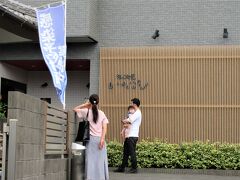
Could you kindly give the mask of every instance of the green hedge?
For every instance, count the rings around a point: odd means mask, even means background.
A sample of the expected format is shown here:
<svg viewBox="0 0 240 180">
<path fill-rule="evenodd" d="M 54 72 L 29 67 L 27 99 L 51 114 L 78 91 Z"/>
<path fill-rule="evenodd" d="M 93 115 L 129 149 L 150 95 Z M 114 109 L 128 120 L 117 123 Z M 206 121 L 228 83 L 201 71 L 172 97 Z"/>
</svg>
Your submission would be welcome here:
<svg viewBox="0 0 240 180">
<path fill-rule="evenodd" d="M 171 144 L 157 140 L 153 141 L 143 141 L 137 144 L 137 154 L 138 166 L 142 168 L 173 168 L 208 169 L 225 169 L 240 170 L 240 144 L 225 144 L 205 142 L 206 143 L 196 141 L 192 143 Z M 123 145 L 115 141 L 113 142 L 109 142 L 107 147 L 108 151 L 108 159 L 110 167 L 116 167 L 121 164 L 122 156 L 122 149 Z"/>
</svg>

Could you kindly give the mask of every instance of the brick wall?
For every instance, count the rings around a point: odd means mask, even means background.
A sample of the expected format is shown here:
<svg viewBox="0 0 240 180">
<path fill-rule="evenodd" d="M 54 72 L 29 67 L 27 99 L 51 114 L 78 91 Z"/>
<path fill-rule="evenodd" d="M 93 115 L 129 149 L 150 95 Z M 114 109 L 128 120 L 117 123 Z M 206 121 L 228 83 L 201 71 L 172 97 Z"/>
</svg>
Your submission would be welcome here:
<svg viewBox="0 0 240 180">
<path fill-rule="evenodd" d="M 200 44 L 204 45 L 208 44 L 240 44 L 240 23 L 238 19 L 240 18 L 240 1 L 232 0 L 160 0 L 114 0 L 110 1 L 106 0 L 99 0 L 99 18 L 100 36 L 99 41 L 101 46 L 110 47 L 114 46 L 118 47 L 131 46 L 136 46 L 183 45 L 189 45 Z M 223 28 L 228 28 L 229 34 L 229 39 L 222 39 Z M 154 40 L 151 37 L 156 28 L 160 30 L 160 37 Z"/>
<path fill-rule="evenodd" d="M 69 0 L 67 6 L 67 23 L 68 29 L 67 34 L 68 36 L 72 36 L 76 35 L 76 32 L 78 32 L 78 35 L 86 35 L 87 25 L 86 17 L 87 13 L 87 7 L 86 9 L 87 3 L 87 1 L 85 0 Z M 19 0 L 17 1 L 26 5 L 29 5 L 33 7 L 38 7 L 52 3 L 56 2 L 58 1 L 52 0 L 43 0 L 39 1 L 33 0 Z M 78 13 L 81 12 L 81 15 Z"/>
<path fill-rule="evenodd" d="M 184 45 L 222 45 L 231 44 L 236 45 L 240 44 L 240 11 L 240 1 L 232 0 L 153 0 L 95 0 L 90 2 L 85 0 L 68 0 L 67 31 L 74 36 L 83 35 L 87 31 L 97 35 L 98 44 L 83 43 L 69 44 L 67 55 L 69 59 L 88 59 L 91 61 L 90 74 L 90 87 L 89 94 L 94 93 L 98 93 L 99 89 L 99 47 L 117 47 L 140 46 L 161 46 Z M 38 59 L 42 58 L 38 44 L 30 45 L 0 45 L 0 59 Z M 20 0 L 20 2 L 37 6 L 51 1 Z M 154 40 L 151 36 L 157 28 L 160 32 L 160 37 Z M 223 32 L 223 28 L 227 28 L 229 33 L 229 38 L 225 39 L 222 38 Z"/>
<path fill-rule="evenodd" d="M 123 47 L 121 46 L 169 45 L 218 44 L 240 44 L 239 34 L 240 24 L 238 20 L 240 16 L 239 10 L 240 6 L 240 1 L 232 0 L 146 0 L 93 0 L 89 1 L 85 0 L 68 0 L 67 11 L 67 34 L 71 36 L 76 36 L 87 35 L 98 36 L 97 39 L 101 46 L 112 46 Z M 28 5 L 38 6 L 55 1 L 50 1 L 18 0 Z M 156 28 L 160 30 L 160 38 L 153 40 L 151 37 Z M 222 39 L 223 28 L 228 28 L 229 34 L 229 39 Z"/>
</svg>

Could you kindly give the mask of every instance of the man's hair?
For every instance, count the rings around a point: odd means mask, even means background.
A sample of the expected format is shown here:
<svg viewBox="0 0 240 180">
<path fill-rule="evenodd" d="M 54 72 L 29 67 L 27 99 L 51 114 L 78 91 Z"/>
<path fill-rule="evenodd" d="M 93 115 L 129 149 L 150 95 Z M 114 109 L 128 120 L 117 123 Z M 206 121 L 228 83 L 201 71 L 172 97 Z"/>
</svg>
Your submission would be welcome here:
<svg viewBox="0 0 240 180">
<path fill-rule="evenodd" d="M 137 105 L 139 108 L 140 104 L 140 100 L 138 98 L 135 98 L 131 99 L 132 103 Z"/>
</svg>

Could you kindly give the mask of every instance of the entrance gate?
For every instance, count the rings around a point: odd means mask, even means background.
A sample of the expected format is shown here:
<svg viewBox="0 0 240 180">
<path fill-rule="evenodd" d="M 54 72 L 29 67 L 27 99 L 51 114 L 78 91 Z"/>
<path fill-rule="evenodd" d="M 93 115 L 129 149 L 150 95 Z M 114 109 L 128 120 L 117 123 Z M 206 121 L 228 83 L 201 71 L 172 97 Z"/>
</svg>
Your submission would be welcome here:
<svg viewBox="0 0 240 180">
<path fill-rule="evenodd" d="M 68 112 L 50 105 L 40 99 L 18 92 L 10 92 L 8 100 L 8 123 L 4 124 L 3 143 L 3 171 L 2 180 L 12 180 L 28 178 L 35 179 L 35 178 L 45 180 L 45 179 L 62 180 L 69 179 L 70 173 L 69 175 L 70 169 L 69 160 L 72 156 L 69 152 L 70 145 L 75 134 L 75 130 L 76 124 L 73 112 Z"/>
</svg>

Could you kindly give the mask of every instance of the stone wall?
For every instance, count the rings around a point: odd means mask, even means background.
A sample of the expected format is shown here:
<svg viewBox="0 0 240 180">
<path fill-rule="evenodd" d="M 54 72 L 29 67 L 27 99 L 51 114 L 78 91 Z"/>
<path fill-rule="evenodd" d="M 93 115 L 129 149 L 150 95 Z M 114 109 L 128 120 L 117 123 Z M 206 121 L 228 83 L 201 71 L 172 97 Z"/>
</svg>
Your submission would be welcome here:
<svg viewBox="0 0 240 180">
<path fill-rule="evenodd" d="M 16 134 L 16 143 L 11 145 L 13 148 L 14 144 L 16 148 L 15 159 L 15 168 L 8 169 L 8 173 L 14 173 L 15 176 L 14 179 L 19 180 L 35 179 L 40 180 L 63 180 L 67 179 L 68 175 L 68 159 L 69 155 L 65 153 L 64 158 L 61 158 L 61 155 L 45 155 L 45 126 L 46 112 L 47 104 L 37 98 L 24 94 L 17 92 L 9 92 L 8 119 L 17 119 Z M 10 149 L 7 157 L 15 156 L 10 154 Z M 70 141 L 73 139 L 68 136 Z M 74 120 L 68 120 L 70 121 L 74 123 Z M 75 116 L 68 116 L 73 118 Z M 71 143 L 68 141 L 69 145 Z"/>
</svg>

